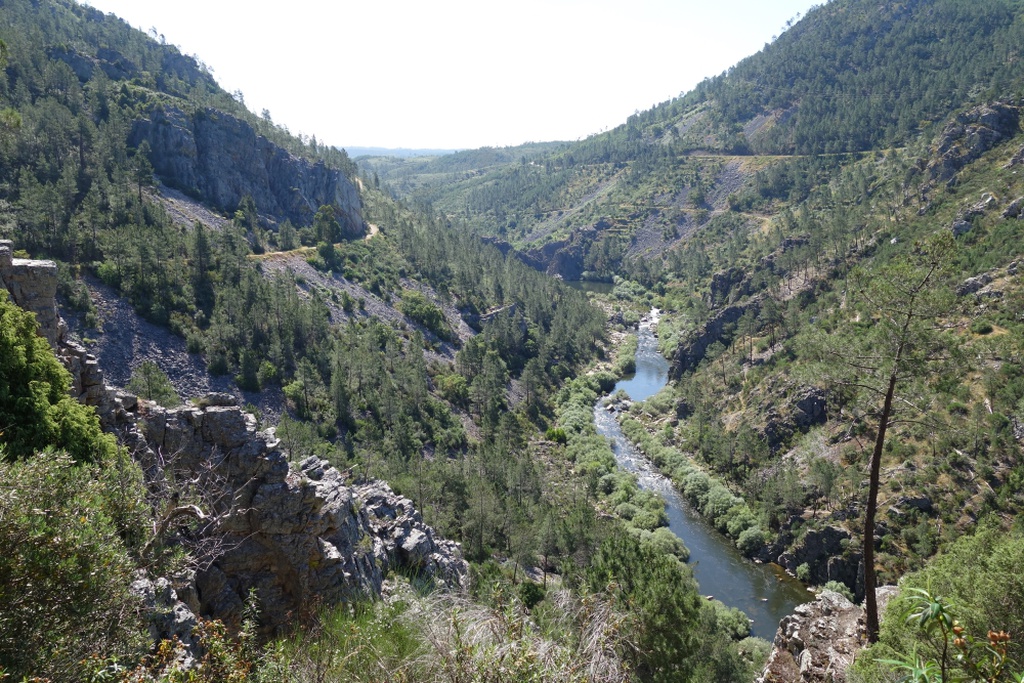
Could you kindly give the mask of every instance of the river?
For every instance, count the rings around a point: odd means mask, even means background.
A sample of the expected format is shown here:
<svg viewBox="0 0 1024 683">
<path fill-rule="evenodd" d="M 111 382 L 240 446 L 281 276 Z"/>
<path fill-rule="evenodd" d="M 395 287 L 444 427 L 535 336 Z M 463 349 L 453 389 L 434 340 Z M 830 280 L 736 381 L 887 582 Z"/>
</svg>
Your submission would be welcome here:
<svg viewBox="0 0 1024 683">
<path fill-rule="evenodd" d="M 670 529 L 683 540 L 690 551 L 690 564 L 702 594 L 711 595 L 729 606 L 741 609 L 751 620 L 752 635 L 771 641 L 774 637 L 779 621 L 799 604 L 812 600 L 813 595 L 776 565 L 755 563 L 743 557 L 728 538 L 719 533 L 688 505 L 666 477 L 657 472 L 648 460 L 625 438 L 613 413 L 603 408 L 599 403 L 594 412 L 598 432 L 611 440 L 614 453 L 620 466 L 636 475 L 642 489 L 658 491 L 666 501 Z M 634 402 L 643 400 L 659 392 L 667 383 L 668 363 L 657 351 L 657 342 L 652 330 L 652 321 L 656 323 L 658 313 L 656 308 L 640 325 L 635 375 L 619 381 L 613 391 L 624 390 Z"/>
</svg>

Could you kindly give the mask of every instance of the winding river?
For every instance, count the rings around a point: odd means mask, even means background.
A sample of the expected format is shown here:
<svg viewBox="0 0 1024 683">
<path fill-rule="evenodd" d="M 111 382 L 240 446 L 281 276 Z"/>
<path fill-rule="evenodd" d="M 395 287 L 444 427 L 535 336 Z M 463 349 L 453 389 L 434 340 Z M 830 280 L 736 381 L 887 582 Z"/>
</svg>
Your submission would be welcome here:
<svg viewBox="0 0 1024 683">
<path fill-rule="evenodd" d="M 598 403 L 594 411 L 597 431 L 611 440 L 615 456 L 620 466 L 636 475 L 641 488 L 657 491 L 666 501 L 670 529 L 683 540 L 691 552 L 689 564 L 703 594 L 712 596 L 729 606 L 741 609 L 752 621 L 752 635 L 769 640 L 773 638 L 780 619 L 793 611 L 795 606 L 813 599 L 813 595 L 776 565 L 756 564 L 743 557 L 730 541 L 711 526 L 686 503 L 667 478 L 656 471 L 652 465 L 624 436 L 614 414 Z M 656 309 L 640 323 L 635 375 L 616 384 L 614 391 L 623 390 L 635 401 L 641 401 L 660 391 L 667 383 L 668 363 L 658 352 L 652 324 L 656 322 L 658 313 Z"/>
</svg>

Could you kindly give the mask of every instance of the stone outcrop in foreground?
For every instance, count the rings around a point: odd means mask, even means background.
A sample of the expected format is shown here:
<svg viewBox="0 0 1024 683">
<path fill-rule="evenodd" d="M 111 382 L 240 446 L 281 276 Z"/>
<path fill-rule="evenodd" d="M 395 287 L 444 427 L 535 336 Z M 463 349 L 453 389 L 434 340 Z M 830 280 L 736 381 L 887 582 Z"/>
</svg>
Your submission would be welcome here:
<svg viewBox="0 0 1024 683">
<path fill-rule="evenodd" d="M 792 614 L 781 619 L 768 661 L 757 683 L 846 683 L 847 670 L 860 650 L 867 644 L 864 610 L 838 593 L 826 590 L 821 592 L 815 601 L 797 606 Z M 888 600 L 898 590 L 893 585 L 876 589 L 879 608 L 882 612 Z"/>
<path fill-rule="evenodd" d="M 386 573 L 398 569 L 440 586 L 457 589 L 467 581 L 468 569 L 457 543 L 437 538 L 408 499 L 397 495 L 383 482 L 369 481 L 348 485 L 342 472 L 313 456 L 291 467 L 272 430 L 257 431 L 255 418 L 237 407 L 228 395 L 211 395 L 199 405 L 167 410 L 148 405 L 140 410 L 135 454 L 152 485 L 192 496 L 199 510 L 182 512 L 194 518 L 201 512 L 202 537 L 196 540 L 194 553 L 198 563 L 193 591 L 178 590 L 184 601 L 199 614 L 221 619 L 230 625 L 240 624 L 250 591 L 256 597 L 262 629 L 271 633 L 323 607 L 380 595 Z"/>
</svg>

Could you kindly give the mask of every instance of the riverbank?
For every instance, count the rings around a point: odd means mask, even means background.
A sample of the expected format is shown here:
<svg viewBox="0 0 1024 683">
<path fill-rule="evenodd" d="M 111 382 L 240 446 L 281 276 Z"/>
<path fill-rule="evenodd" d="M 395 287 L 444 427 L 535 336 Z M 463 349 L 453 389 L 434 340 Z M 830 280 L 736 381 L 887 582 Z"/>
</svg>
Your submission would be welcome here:
<svg viewBox="0 0 1024 683">
<path fill-rule="evenodd" d="M 635 476 L 640 489 L 658 493 L 665 501 L 669 529 L 682 540 L 690 552 L 690 565 L 703 593 L 722 601 L 725 605 L 743 610 L 752 621 L 752 632 L 759 637 L 772 639 L 780 619 L 790 613 L 799 604 L 814 598 L 805 588 L 778 567 L 756 564 L 744 558 L 734 545 L 706 521 L 683 498 L 673 485 L 627 437 L 618 422 L 616 409 L 609 410 L 602 400 L 594 405 L 594 418 L 598 433 L 609 440 L 619 467 Z M 655 309 L 641 321 L 637 334 L 636 373 L 617 382 L 610 392 L 618 397 L 620 390 L 630 397 L 629 403 L 617 402 L 620 407 L 651 398 L 667 385 L 668 362 L 657 352 L 657 341 L 654 335 L 660 312 Z M 723 500 L 718 504 L 729 503 L 726 512 L 735 505 L 735 500 Z M 699 477 L 693 477 L 693 486 L 700 486 Z M 752 522 L 751 515 L 739 520 L 745 523 Z"/>
</svg>

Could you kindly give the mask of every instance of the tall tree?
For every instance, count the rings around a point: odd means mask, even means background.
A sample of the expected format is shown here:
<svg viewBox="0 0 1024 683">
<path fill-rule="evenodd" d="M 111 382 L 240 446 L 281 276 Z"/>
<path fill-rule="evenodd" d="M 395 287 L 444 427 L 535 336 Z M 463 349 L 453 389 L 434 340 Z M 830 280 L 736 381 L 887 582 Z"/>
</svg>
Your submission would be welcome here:
<svg viewBox="0 0 1024 683">
<path fill-rule="evenodd" d="M 868 636 L 871 642 L 877 642 L 879 623 L 875 595 L 874 534 L 882 457 L 890 427 L 898 421 L 917 419 L 927 414 L 928 408 L 917 388 L 935 375 L 955 356 L 956 344 L 953 335 L 946 333 L 942 322 L 952 309 L 954 295 L 946 277 L 954 245 L 952 236 L 946 231 L 913 248 L 890 263 L 856 272 L 850 279 L 850 298 L 837 328 L 832 334 L 822 330 L 813 339 L 809 351 L 821 362 L 816 367 L 819 378 L 842 394 L 844 413 L 853 420 L 873 426 L 874 436 L 869 466 L 869 489 L 864 520 L 863 542 L 865 599 Z"/>
</svg>

